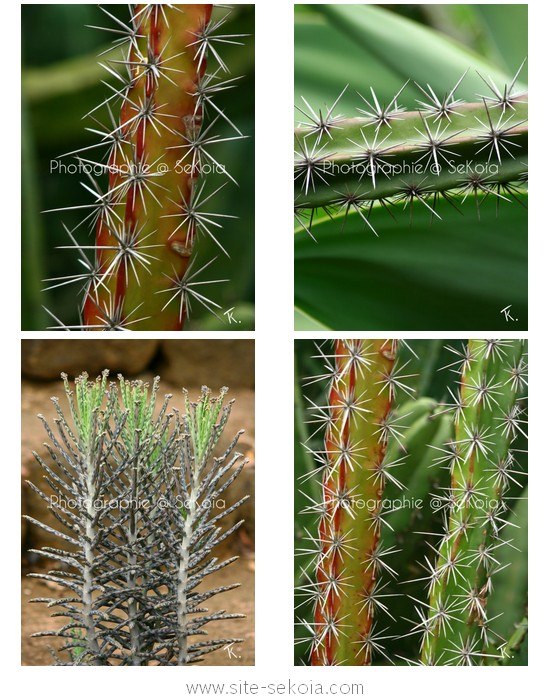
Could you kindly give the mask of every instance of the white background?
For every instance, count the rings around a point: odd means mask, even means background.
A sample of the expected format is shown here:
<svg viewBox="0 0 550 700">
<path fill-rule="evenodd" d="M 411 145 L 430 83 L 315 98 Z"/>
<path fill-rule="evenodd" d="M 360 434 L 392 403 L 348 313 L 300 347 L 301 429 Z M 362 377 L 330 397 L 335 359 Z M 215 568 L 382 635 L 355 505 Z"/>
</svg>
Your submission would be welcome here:
<svg viewBox="0 0 550 700">
<path fill-rule="evenodd" d="M 522 697 L 546 686 L 550 633 L 548 616 L 550 589 L 548 525 L 550 482 L 549 440 L 548 404 L 542 405 L 543 391 L 548 391 L 548 285 L 549 193 L 542 191 L 542 168 L 548 165 L 549 132 L 543 121 L 549 118 L 548 12 L 544 12 L 545 2 L 530 2 L 530 115 L 531 119 L 530 280 L 530 339 L 531 417 L 530 594 L 530 667 L 494 668 L 293 668 L 293 337 L 319 337 L 318 333 L 293 333 L 293 183 L 291 179 L 293 143 L 293 4 L 285 0 L 256 2 L 256 331 L 252 333 L 185 333 L 185 337 L 236 337 L 256 339 L 256 592 L 256 667 L 171 669 L 160 672 L 107 670 L 100 668 L 63 669 L 44 667 L 20 667 L 19 630 L 19 487 L 19 446 L 18 415 L 20 338 L 59 338 L 59 333 L 20 333 L 18 215 L 15 208 L 18 192 L 19 134 L 19 6 L 11 3 L 3 5 L 2 117 L 2 229 L 4 269 L 2 288 L 4 327 L 1 346 L 4 392 L 1 404 L 4 446 L 1 465 L 5 475 L 0 510 L 2 521 L 2 601 L 1 662 L 7 692 L 44 698 L 94 698 L 98 696 L 185 696 L 183 681 L 246 681 L 264 684 L 274 682 L 363 682 L 366 697 L 449 698 Z M 430 333 L 401 334 L 397 328 L 394 337 L 436 337 Z M 135 331 L 136 342 L 155 334 Z M 460 332 L 455 337 L 475 337 L 481 334 Z M 181 338 L 181 334 L 167 332 L 163 337 Z"/>
</svg>

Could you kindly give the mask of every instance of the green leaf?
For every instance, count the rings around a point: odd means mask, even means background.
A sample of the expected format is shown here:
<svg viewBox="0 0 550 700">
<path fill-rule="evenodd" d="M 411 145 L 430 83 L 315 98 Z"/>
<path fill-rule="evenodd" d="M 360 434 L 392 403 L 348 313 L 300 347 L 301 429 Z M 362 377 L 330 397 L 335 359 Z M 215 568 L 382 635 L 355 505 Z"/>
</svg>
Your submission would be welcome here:
<svg viewBox="0 0 550 700">
<path fill-rule="evenodd" d="M 295 25 L 295 70 L 294 81 L 296 106 L 308 111 L 301 98 L 304 97 L 314 109 L 324 108 L 325 104 L 331 105 L 349 82 L 349 87 L 338 103 L 337 114 L 357 115 L 356 109 L 358 100 L 355 90 L 364 91 L 373 83 L 381 100 L 390 99 L 403 85 L 402 78 L 368 51 L 352 42 L 334 27 L 326 23 L 308 19 L 298 21 Z M 417 91 L 409 86 L 402 95 L 405 103 L 413 103 Z M 303 115 L 296 111 L 296 120 L 301 121 Z"/>
<path fill-rule="evenodd" d="M 295 323 L 295 327 L 305 331 L 318 330 L 327 330 L 331 328 L 319 322 L 304 312 L 297 308 L 295 308 L 294 317 Z"/>
<path fill-rule="evenodd" d="M 494 578 L 494 591 L 488 600 L 488 614 L 491 618 L 501 612 L 495 619 L 492 631 L 507 639 L 513 632 L 516 624 L 523 616 L 526 610 L 528 573 L 527 569 L 528 553 L 528 492 L 527 487 L 521 494 L 509 519 L 509 523 L 504 528 L 500 535 L 503 541 L 512 541 L 513 546 L 500 547 L 499 557 L 500 567 Z"/>
<path fill-rule="evenodd" d="M 528 51 L 528 4 L 511 4 L 507 5 L 491 4 L 472 4 L 471 7 L 477 18 L 478 23 L 484 32 L 489 44 L 488 52 L 492 60 L 503 69 L 514 75 L 527 55 Z M 526 68 L 524 67 L 520 75 L 520 80 L 526 80 Z"/>
<path fill-rule="evenodd" d="M 295 303 L 298 310 L 312 321 L 336 330 L 486 330 L 525 330 L 527 326 L 527 211 L 516 202 L 500 202 L 500 213 L 496 218 L 494 197 L 483 203 L 478 221 L 475 197 L 470 195 L 460 206 L 460 213 L 447 202 L 438 202 L 437 210 L 443 219 L 430 222 L 430 214 L 421 202 L 414 200 L 410 225 L 410 213 L 396 210 L 396 221 L 381 207 L 373 208 L 370 221 L 380 236 L 376 238 L 358 214 L 318 217 L 312 228 L 317 244 L 303 231 L 297 231 L 295 238 Z M 507 321 L 501 310 L 510 305 L 513 321 Z M 295 330 L 306 330 L 299 316 Z M 527 195 L 520 195 L 518 199 L 526 205 Z"/>
<path fill-rule="evenodd" d="M 465 70 L 470 69 L 456 93 L 458 97 L 469 99 L 483 84 L 476 72 L 489 73 L 497 84 L 507 81 L 507 75 L 494 67 L 485 59 L 461 44 L 427 27 L 379 7 L 368 5 L 317 5 L 318 10 L 327 16 L 341 31 L 392 69 L 404 81 L 410 79 L 423 83 L 429 83 L 436 92 L 446 93 Z"/>
<path fill-rule="evenodd" d="M 40 197 L 37 185 L 38 177 L 37 172 L 35 146 L 28 123 L 28 113 L 26 101 L 22 100 L 22 188 L 24 205 L 22 209 L 22 231 L 25 239 L 22 245 L 22 257 L 24 261 L 22 268 L 21 293 L 21 316 L 22 328 L 36 330 L 41 329 L 46 322 L 46 315 L 42 307 L 46 300 L 42 293 L 43 281 L 45 276 L 43 266 L 43 232 L 40 214 Z"/>
<path fill-rule="evenodd" d="M 314 109 L 330 106 L 348 83 L 349 88 L 338 104 L 337 114 L 356 115 L 357 97 L 354 90 L 366 95 L 371 85 L 381 101 L 390 101 L 407 80 L 412 80 L 400 96 L 399 103 L 409 108 L 416 108 L 415 98 L 423 97 L 412 81 L 416 80 L 423 86 L 429 83 L 437 93 L 447 94 L 463 73 L 468 72 L 456 94 L 458 98 L 472 100 L 477 92 L 486 91 L 486 86 L 476 72 L 491 76 L 496 83 L 503 86 L 515 72 L 505 73 L 478 54 L 445 35 L 381 8 L 365 5 L 316 5 L 317 15 L 297 13 L 295 25 L 295 104 L 307 110 L 300 97 L 305 97 Z M 502 16 L 509 16 L 505 5 Z M 296 118 L 299 122 L 302 116 L 297 112 Z"/>
</svg>

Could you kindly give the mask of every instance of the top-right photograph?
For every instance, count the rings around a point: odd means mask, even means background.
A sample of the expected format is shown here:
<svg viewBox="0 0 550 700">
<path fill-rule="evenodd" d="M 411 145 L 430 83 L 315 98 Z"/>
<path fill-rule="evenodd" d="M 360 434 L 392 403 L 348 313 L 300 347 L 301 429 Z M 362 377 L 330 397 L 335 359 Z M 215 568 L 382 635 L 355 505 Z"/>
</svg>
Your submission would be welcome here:
<svg viewBox="0 0 550 700">
<path fill-rule="evenodd" d="M 527 190 L 528 175 L 527 4 L 442 4 L 352 5 L 295 5 L 295 154 L 294 158 L 295 330 L 435 331 L 442 330 L 524 331 L 528 329 L 527 265 L 528 231 Z"/>
</svg>

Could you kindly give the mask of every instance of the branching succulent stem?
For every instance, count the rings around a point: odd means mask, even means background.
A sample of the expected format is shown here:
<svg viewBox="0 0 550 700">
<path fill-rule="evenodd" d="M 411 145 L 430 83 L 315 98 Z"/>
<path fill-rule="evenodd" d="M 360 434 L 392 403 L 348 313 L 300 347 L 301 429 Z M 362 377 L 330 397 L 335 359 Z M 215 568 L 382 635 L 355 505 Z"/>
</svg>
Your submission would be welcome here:
<svg viewBox="0 0 550 700">
<path fill-rule="evenodd" d="M 91 383 L 84 374 L 76 380 L 76 397 L 64 377 L 73 426 L 65 417 L 57 400 L 59 440 L 42 419 L 52 445 L 47 446 L 55 467 L 36 457 L 45 470 L 47 483 L 59 497 L 68 494 L 79 504 L 72 513 L 31 484 L 31 488 L 45 500 L 57 519 L 77 535 L 71 537 L 31 518 L 31 522 L 70 544 L 75 551 L 46 548 L 36 553 L 64 564 L 68 568 L 67 576 L 39 573 L 32 576 L 64 585 L 74 598 L 46 599 L 72 621 L 59 630 L 38 634 L 60 638 L 64 642 L 58 652 L 70 653 L 70 664 L 55 651 L 56 665 L 188 665 L 202 660 L 206 654 L 237 639 L 209 639 L 194 643 L 196 635 L 207 635 L 206 625 L 213 621 L 243 617 L 223 611 L 209 613 L 203 602 L 239 584 L 205 590 L 201 585 L 208 575 L 235 561 L 233 556 L 220 563 L 211 552 L 241 525 L 242 520 L 223 531 L 223 518 L 244 503 L 246 496 L 214 513 L 214 502 L 238 476 L 245 463 L 234 450 L 240 431 L 219 458 L 212 455 L 229 417 L 232 401 L 224 406 L 225 389 L 214 399 L 205 387 L 197 403 L 191 403 L 185 393 L 185 413 L 167 414 L 168 395 L 157 413 L 156 402 L 159 380 L 155 379 L 150 397 L 147 383 L 126 381 L 121 376 L 118 388 L 113 382 L 106 390 L 106 374 Z"/>
</svg>

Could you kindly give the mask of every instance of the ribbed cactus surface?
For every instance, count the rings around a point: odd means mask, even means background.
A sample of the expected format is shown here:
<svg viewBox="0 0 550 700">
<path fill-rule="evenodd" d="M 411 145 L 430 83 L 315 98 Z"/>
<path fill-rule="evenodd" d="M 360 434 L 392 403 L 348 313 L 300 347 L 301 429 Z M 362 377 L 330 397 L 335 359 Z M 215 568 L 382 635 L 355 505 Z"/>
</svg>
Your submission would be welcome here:
<svg viewBox="0 0 550 700">
<path fill-rule="evenodd" d="M 59 328 L 91 330 L 181 330 L 195 305 L 216 314 L 221 306 L 210 299 L 207 291 L 225 280 L 204 280 L 203 273 L 216 258 L 206 259 L 200 254 L 201 242 L 214 241 L 221 256 L 229 254 L 223 242 L 223 221 L 232 216 L 215 212 L 215 194 L 233 177 L 214 153 L 218 144 L 245 137 L 214 101 L 217 93 L 234 87 L 233 78 L 226 77 L 229 70 L 217 47 L 240 42 L 239 35 L 226 35 L 219 32 L 231 10 L 221 9 L 213 16 L 213 5 L 159 5 L 130 5 L 130 16 L 127 25 L 106 10 L 113 27 L 107 29 L 116 35 L 115 46 L 101 62 L 113 84 L 105 101 L 88 115 L 95 120 L 93 132 L 100 137 L 95 153 L 106 152 L 105 160 L 94 160 L 89 147 L 73 153 L 83 167 L 103 170 L 107 178 L 106 189 L 93 177 L 83 184 L 94 202 L 79 207 L 87 213 L 76 229 L 85 224 L 96 239 L 92 245 L 78 243 L 73 230 L 65 229 L 86 271 L 51 281 L 55 287 L 75 282 L 82 284 L 81 324 L 67 327 L 52 314 Z M 236 136 L 218 136 L 216 122 L 229 123 Z M 212 187 L 212 171 L 222 177 L 222 186 Z"/>
<path fill-rule="evenodd" d="M 469 194 L 474 194 L 478 204 L 490 195 L 501 201 L 515 202 L 517 193 L 525 191 L 528 165 L 528 95 L 515 87 L 515 80 L 502 90 L 487 81 L 492 94 L 466 102 L 455 97 L 464 76 L 444 94 L 436 94 L 430 86 L 417 85 L 423 96 L 415 110 L 405 110 L 398 102 L 405 85 L 387 104 L 379 100 L 373 87 L 358 96 L 358 116 L 339 114 L 337 104 L 341 96 L 329 107 L 316 113 L 306 100 L 298 107 L 302 118 L 295 132 L 295 214 L 299 229 L 308 228 L 307 221 L 316 210 L 358 212 L 370 230 L 377 234 L 369 219 L 373 206 L 382 206 L 392 215 L 393 207 L 412 210 L 412 202 L 419 201 L 435 217 L 440 218 L 437 203 L 445 198 L 458 208 Z"/>
<path fill-rule="evenodd" d="M 510 484 L 518 478 L 514 448 L 514 441 L 526 431 L 523 405 L 525 364 L 523 340 L 470 340 L 459 366 L 460 379 L 454 408 L 456 430 L 454 439 L 449 442 L 443 463 L 450 471 L 451 484 L 442 494 L 445 528 L 439 550 L 439 555 L 429 579 L 430 602 L 426 609 L 426 629 L 423 641 L 422 659 L 425 664 L 442 665 L 449 663 L 464 665 L 477 665 L 489 653 L 488 648 L 499 641 L 493 638 L 487 604 L 492 591 L 494 574 L 500 569 L 502 549 L 512 546 L 512 541 L 501 536 L 509 508 L 508 495 Z"/>
<path fill-rule="evenodd" d="M 297 644 L 307 643 L 307 662 L 312 665 L 418 664 L 423 665 L 485 665 L 509 663 L 521 646 L 527 630 L 523 586 L 526 579 L 525 482 L 523 453 L 527 436 L 526 403 L 526 344 L 520 340 L 470 340 L 462 347 L 458 342 L 443 349 L 453 352 L 453 360 L 442 368 L 450 379 L 457 377 L 457 386 L 449 386 L 449 399 L 440 401 L 418 394 L 434 372 L 436 357 L 424 354 L 428 345 L 392 340 L 359 339 L 321 343 L 310 363 L 322 370 L 304 379 L 304 387 L 314 395 L 318 382 L 326 386 L 319 402 L 306 397 L 310 416 L 303 446 L 307 458 L 298 493 L 303 508 L 297 514 L 308 523 L 297 528 Z M 507 570 L 515 599 L 506 624 L 499 620 L 505 613 Z"/>
</svg>

